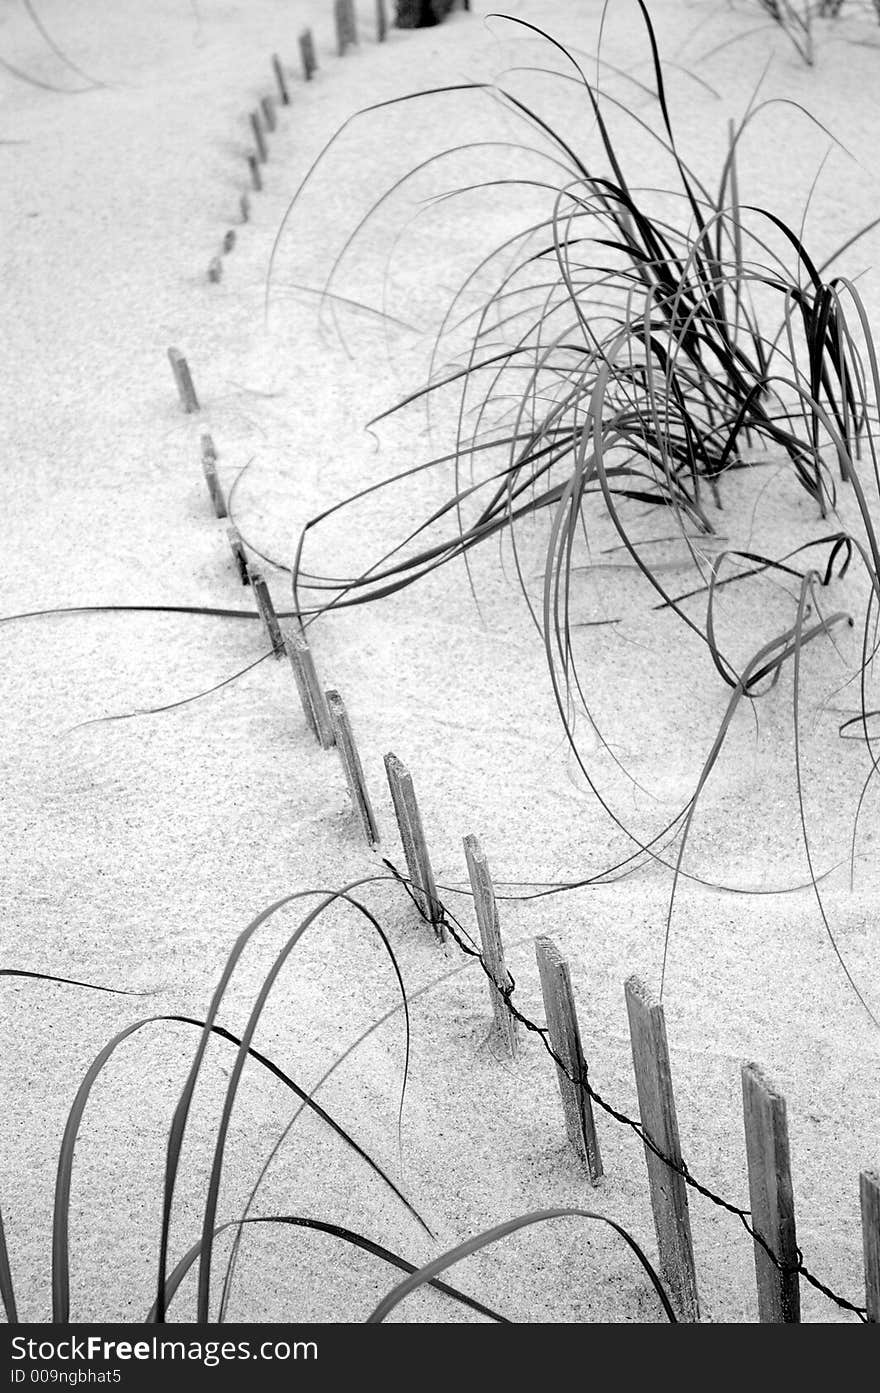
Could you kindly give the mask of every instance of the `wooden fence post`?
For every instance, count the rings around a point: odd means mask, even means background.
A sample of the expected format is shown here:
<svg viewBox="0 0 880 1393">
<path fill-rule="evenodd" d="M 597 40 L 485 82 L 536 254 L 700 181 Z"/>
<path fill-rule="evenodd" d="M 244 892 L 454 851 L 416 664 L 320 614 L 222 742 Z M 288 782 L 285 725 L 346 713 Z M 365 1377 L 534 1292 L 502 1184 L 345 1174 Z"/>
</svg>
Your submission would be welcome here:
<svg viewBox="0 0 880 1393">
<path fill-rule="evenodd" d="M 257 154 L 260 163 L 266 163 L 268 158 L 268 150 L 259 116 L 256 111 L 252 111 L 249 116 L 249 120 L 254 138 Z"/>
<path fill-rule="evenodd" d="M 231 551 L 237 567 L 242 585 L 250 585 L 250 576 L 246 551 L 238 529 L 231 523 L 227 528 L 227 535 Z"/>
<path fill-rule="evenodd" d="M 247 161 L 254 190 L 259 192 L 262 188 L 262 176 L 260 171 L 258 159 L 252 152 L 247 155 Z"/>
<path fill-rule="evenodd" d="M 353 4 L 353 0 L 334 0 L 334 14 L 338 51 L 339 56 L 343 56 L 349 47 L 358 43 L 356 20 Z"/>
<path fill-rule="evenodd" d="M 641 1122 L 645 1134 L 672 1166 L 645 1144 L 645 1153 L 661 1270 L 679 1320 L 698 1321 L 699 1309 L 686 1184 L 682 1174 L 675 1167 L 682 1162 L 663 1009 L 639 977 L 631 976 L 624 985 Z"/>
<path fill-rule="evenodd" d="M 203 433 L 201 437 L 201 454 L 203 471 L 215 514 L 219 518 L 227 518 L 227 513 L 226 503 L 216 470 L 216 451 L 211 434 Z"/>
<path fill-rule="evenodd" d="M 285 647 L 282 633 L 267 584 L 261 572 L 252 566 L 249 566 L 249 574 L 255 600 L 271 643 L 273 652 L 276 658 L 280 657 Z"/>
<path fill-rule="evenodd" d="M 354 740 L 349 719 L 342 699 L 337 691 L 329 690 L 325 695 L 335 738 L 352 801 L 360 819 L 365 838 L 369 846 L 376 847 L 380 840 L 377 825 L 365 783 L 361 761 Z"/>
<path fill-rule="evenodd" d="M 180 399 L 183 409 L 186 413 L 193 413 L 199 411 L 200 407 L 186 360 L 177 348 L 171 347 L 167 351 L 169 360 L 175 379 Z"/>
<path fill-rule="evenodd" d="M 286 106 L 290 104 L 289 92 L 281 61 L 277 54 L 272 56 L 272 64 L 279 91 L 279 97 L 282 104 Z"/>
<path fill-rule="evenodd" d="M 242 224 L 249 222 L 250 216 L 250 202 L 247 192 L 241 193 L 239 205 Z"/>
<path fill-rule="evenodd" d="M 474 898 L 475 911 L 481 938 L 483 962 L 489 974 L 489 993 L 496 1031 L 508 1054 L 513 1058 L 518 1052 L 517 1022 L 509 1010 L 504 996 L 499 988 L 509 987 L 511 981 L 505 961 L 494 889 L 485 856 L 476 837 L 469 835 L 464 838 L 464 847 L 470 882 Z"/>
<path fill-rule="evenodd" d="M 297 633 L 288 638 L 286 646 L 303 710 L 308 724 L 322 748 L 331 748 L 335 742 L 333 726 L 325 695 L 318 678 L 314 662 L 308 643 L 302 633 Z"/>
<path fill-rule="evenodd" d="M 311 81 L 317 66 L 314 42 L 311 30 L 307 28 L 301 32 L 298 42 L 305 80 Z"/>
<path fill-rule="evenodd" d="M 773 1257 L 758 1242 L 754 1243 L 759 1319 L 762 1323 L 798 1323 L 800 1319 L 799 1275 L 795 1269 L 798 1261 L 785 1099 L 763 1076 L 757 1065 L 745 1062 L 742 1067 L 742 1090 L 752 1226 L 769 1247 Z"/>
<path fill-rule="evenodd" d="M 436 893 L 436 886 L 412 779 L 407 769 L 393 753 L 387 753 L 384 762 L 409 874 L 413 896 L 421 913 L 432 925 L 439 940 L 445 942 L 447 935 Z"/>
<path fill-rule="evenodd" d="M 541 935 L 535 942 L 536 956 L 539 970 L 550 1044 L 557 1059 L 556 1069 L 567 1133 L 569 1141 L 589 1175 L 592 1184 L 596 1185 L 604 1172 L 589 1094 L 580 1081 L 586 1077 L 586 1067 L 568 965 L 553 940 Z"/>
<path fill-rule="evenodd" d="M 880 1323 L 880 1174 L 864 1170 L 860 1176 L 860 1196 L 862 1223 L 865 1277 L 867 1320 L 871 1323 Z"/>
<path fill-rule="evenodd" d="M 270 133 L 275 132 L 277 125 L 277 121 L 275 111 L 275 104 L 272 96 L 268 95 L 261 98 L 260 103 L 260 108 L 266 130 Z"/>
<path fill-rule="evenodd" d="M 387 17 L 386 0 L 376 0 L 376 38 L 379 43 L 386 41 L 388 25 Z"/>
</svg>

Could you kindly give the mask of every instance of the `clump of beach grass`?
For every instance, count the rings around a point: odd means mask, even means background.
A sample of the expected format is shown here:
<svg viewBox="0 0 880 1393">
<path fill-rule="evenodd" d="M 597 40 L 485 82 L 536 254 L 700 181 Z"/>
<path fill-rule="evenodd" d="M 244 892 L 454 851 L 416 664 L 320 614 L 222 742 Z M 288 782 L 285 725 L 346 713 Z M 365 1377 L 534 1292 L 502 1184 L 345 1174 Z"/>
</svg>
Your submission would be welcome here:
<svg viewBox="0 0 880 1393">
<path fill-rule="evenodd" d="M 656 35 L 647 7 L 639 0 L 653 72 L 657 120 L 647 119 L 601 91 L 571 51 L 532 24 L 510 17 L 518 31 L 540 39 L 561 67 L 541 73 L 581 92 L 602 156 L 582 154 L 568 129 L 557 129 L 504 85 L 464 84 L 515 116 L 529 130 L 528 153 L 544 152 L 546 179 L 521 181 L 546 190 L 547 215 L 485 256 L 451 299 L 438 331 L 427 381 L 368 424 L 438 397 L 457 396 L 457 428 L 443 453 L 340 501 L 311 520 L 302 531 L 291 573 L 295 608 L 308 619 L 390 595 L 493 538 L 508 538 L 520 587 L 546 651 L 548 673 L 568 744 L 587 785 L 632 847 L 615 871 L 660 863 L 672 874 L 666 937 L 694 818 L 738 711 L 770 695 L 789 673 L 799 825 L 806 871 L 832 949 L 866 1011 L 877 1021 L 874 1008 L 850 975 L 824 908 L 802 780 L 801 735 L 805 651 L 826 640 L 841 654 L 840 636 L 855 625 L 860 637 L 860 657 L 841 682 L 860 691 L 859 713 L 840 732 L 863 740 L 868 761 L 853 818 L 852 865 L 859 819 L 876 765 L 867 686 L 880 602 L 880 550 L 871 501 L 880 491 L 876 438 L 880 379 L 871 323 L 855 282 L 830 270 L 845 248 L 820 262 L 774 208 L 746 203 L 738 184 L 738 147 L 770 104 L 753 99 L 741 120 L 731 125 L 725 158 L 712 184 L 689 166 L 676 142 Z M 630 829 L 596 783 L 579 731 L 596 736 L 588 679 L 578 660 L 576 577 L 598 568 L 591 540 L 609 530 L 621 555 L 654 595 L 653 606 L 706 655 L 729 696 L 689 799 L 649 837 Z M 380 488 L 430 470 L 453 485 L 429 516 L 408 518 L 406 531 L 359 574 L 324 576 L 312 563 L 323 525 Z M 743 502 L 742 482 L 760 477 L 770 460 L 781 479 L 780 491 L 806 499 L 816 525 L 803 542 L 773 546 L 773 518 L 765 519 L 763 546 L 725 545 L 718 523 L 723 507 L 757 508 L 761 485 Z M 734 655 L 720 628 L 721 596 L 770 580 L 788 594 L 789 613 L 768 631 L 764 604 L 757 603 L 750 650 Z M 630 117 L 640 137 L 653 139 L 668 179 L 659 190 L 635 187 L 627 176 L 623 144 L 605 117 L 610 104 Z M 517 539 L 538 517 L 545 522 L 543 581 L 537 597 L 531 592 Z M 405 175 L 387 188 L 358 221 L 325 281 L 329 299 L 340 267 L 380 208 L 408 182 Z M 437 102 L 463 89 L 457 85 L 382 103 L 350 119 L 373 119 L 402 102 Z M 446 208 L 477 189 L 517 183 L 508 162 L 499 180 L 480 178 L 440 196 Z M 684 548 L 673 588 L 656 553 L 657 532 Z M 494 272 L 492 287 L 475 309 L 467 301 L 477 281 Z M 846 604 L 826 607 L 825 598 L 849 572 Z M 421 163 L 416 172 L 470 149 L 456 145 Z M 450 342 L 465 328 L 469 343 L 450 365 Z M 662 521 L 646 536 L 645 514 Z M 311 172 L 287 212 L 304 196 Z"/>
</svg>

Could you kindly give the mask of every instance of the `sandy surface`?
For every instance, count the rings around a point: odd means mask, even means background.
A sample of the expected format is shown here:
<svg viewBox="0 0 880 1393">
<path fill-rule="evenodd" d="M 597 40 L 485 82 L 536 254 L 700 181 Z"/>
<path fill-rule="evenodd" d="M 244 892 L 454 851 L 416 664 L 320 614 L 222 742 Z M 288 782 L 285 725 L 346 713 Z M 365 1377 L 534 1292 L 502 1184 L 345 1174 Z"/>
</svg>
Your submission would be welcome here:
<svg viewBox="0 0 880 1393">
<path fill-rule="evenodd" d="M 269 256 L 293 194 L 322 146 L 353 111 L 399 94 L 554 62 L 545 46 L 475 11 L 376 46 L 365 5 L 360 52 L 336 58 L 327 3 L 228 2 L 43 0 L 40 15 L 87 80 L 62 64 L 16 6 L 3 11 L 0 55 L 46 87 L 1 75 L 5 221 L 3 615 L 55 606 L 178 605 L 251 610 L 203 488 L 198 436 L 211 430 L 226 484 L 242 534 L 262 554 L 280 608 L 303 523 L 355 490 L 447 449 L 454 405 L 415 408 L 367 433 L 365 422 L 423 381 L 439 316 L 473 260 L 546 208 L 545 194 L 504 190 L 429 207 L 425 198 L 469 181 L 536 167 L 498 144 L 433 167 L 367 225 L 333 281 L 335 294 L 386 310 L 412 327 L 316 298 L 336 254 L 380 190 L 443 144 L 522 138 L 522 128 L 483 95 L 450 95 L 354 121 L 294 205 L 276 248 L 264 317 Z M 254 620 L 128 612 L 61 615 L 2 627 L 5 965 L 146 993 L 141 999 L 11 978 L 4 983 L 2 1202 L 21 1317 L 49 1320 L 52 1198 L 61 1132 L 83 1071 L 113 1034 L 147 1015 L 203 1015 L 234 938 L 262 908 L 289 892 L 336 888 L 383 869 L 361 843 L 336 755 L 319 751 L 304 724 L 287 664 L 268 660 L 213 695 L 161 714 L 103 720 L 192 697 L 255 662 L 267 647 Z M 543 1019 L 532 939 L 550 932 L 569 956 L 594 1086 L 619 1109 L 636 1114 L 622 982 L 633 971 L 658 988 L 671 885 L 667 869 L 535 899 L 530 888 L 591 878 L 632 850 L 589 791 L 566 746 L 538 637 L 514 577 L 509 543 L 471 553 L 477 608 L 461 562 L 380 603 L 323 617 L 310 631 L 323 679 L 346 697 L 388 854 L 402 865 L 381 758 L 393 749 L 413 771 L 443 899 L 472 928 L 460 838 L 477 833 L 500 887 L 505 940 L 522 1010 Z M 593 1191 L 566 1150 L 551 1064 L 534 1037 L 513 1066 L 493 1046 L 484 981 L 454 947 L 440 949 L 400 892 L 381 881 L 362 892 L 390 938 L 410 995 L 412 1062 L 400 1139 L 396 1126 L 405 1038 L 394 973 L 378 938 L 352 910 L 334 909 L 308 933 L 281 974 L 254 1043 L 306 1088 L 376 1021 L 395 1012 L 348 1057 L 317 1096 L 390 1173 L 433 1230 L 433 1239 L 324 1126 L 300 1116 L 270 1167 L 253 1212 L 307 1215 L 350 1227 L 418 1262 L 511 1215 L 561 1204 L 600 1209 L 655 1252 L 641 1144 L 600 1117 L 606 1179 Z M 700 808 L 672 916 L 664 996 L 684 1154 L 694 1174 L 737 1204 L 747 1204 L 739 1061 L 759 1060 L 787 1097 L 799 1240 L 809 1267 L 852 1301 L 863 1300 L 857 1171 L 877 1164 L 879 1034 L 838 966 L 807 881 L 794 787 L 790 675 L 752 713 L 740 713 Z M 819 259 L 878 213 L 876 51 L 847 41 L 875 31 L 838 27 L 809 73 L 768 30 L 709 54 L 746 25 L 746 7 L 664 0 L 656 15 L 681 149 L 714 186 L 730 117 L 742 114 L 772 49 L 764 95 L 802 103 L 838 137 L 810 206 L 806 237 Z M 728 698 L 707 656 L 661 616 L 627 571 L 607 569 L 575 582 L 579 615 L 622 622 L 576 632 L 594 716 L 627 777 L 579 723 L 602 796 L 639 836 L 652 835 L 689 797 Z M 120 1046 L 93 1092 L 76 1151 L 71 1224 L 73 1319 L 142 1320 L 152 1303 L 165 1135 L 197 1036 L 185 1025 L 150 1024 Z M 802 753 L 813 847 L 837 941 L 869 1005 L 879 1014 L 875 797 L 863 807 L 852 890 L 846 862 L 865 749 L 836 737 L 859 642 L 855 632 L 805 659 Z M 662 1319 L 647 1281 L 610 1230 L 566 1221 L 517 1235 L 456 1269 L 451 1279 L 518 1322 Z M 311 1233 L 265 1227 L 246 1237 L 228 1311 L 232 1320 L 362 1320 L 395 1278 L 377 1260 Z M 397 543 L 445 495 L 450 475 L 440 470 L 379 494 L 309 534 L 308 569 L 349 575 Z M 797 225 L 829 139 L 791 105 L 770 105 L 741 153 L 741 191 Z M 703 1317 L 717 1322 L 755 1319 L 752 1247 L 738 1220 L 694 1197 L 691 1209 Z M 232 1118 L 219 1215 L 236 1218 L 296 1105 L 281 1085 L 250 1065 Z M 722 535 L 783 550 L 820 530 L 811 503 L 772 471 L 726 496 Z M 217 1117 L 234 1052 L 212 1044 L 188 1136 L 175 1211 L 174 1258 L 197 1238 Z M 250 223 L 237 223 L 251 108 L 270 88 L 273 50 L 292 67 L 293 106 L 282 114 Z M 248 947 L 220 1019 L 240 1032 L 270 963 L 302 917 L 296 902 L 273 917 Z M 793 613 L 791 597 L 768 585 L 725 603 L 725 636 L 740 661 Z M 595 160 L 597 140 L 581 96 L 522 70 L 504 80 L 554 116 Z M 601 5 L 525 0 L 508 9 L 594 54 Z M 634 4 L 611 4 L 605 57 L 646 82 L 648 52 Z M 649 141 L 615 115 L 634 182 L 660 183 L 664 172 Z M 880 306 L 875 232 L 844 258 L 876 319 Z M 204 409 L 182 414 L 164 354 L 172 343 L 187 355 Z M 423 1292 L 394 1314 L 405 1321 L 468 1318 L 447 1300 Z M 315 28 L 321 73 L 307 88 L 296 71 L 296 34 L 307 21 Z M 547 530 L 540 521 L 520 533 L 528 582 L 539 590 Z M 653 121 L 650 97 L 619 76 L 608 89 Z M 205 274 L 229 227 L 238 237 L 218 285 Z M 805 1287 L 804 1320 L 835 1320 L 837 1308 Z M 832 603 L 858 611 L 863 589 L 856 579 L 835 586 Z M 192 1277 L 175 1300 L 172 1317 L 194 1318 Z M 215 1309 L 229 1242 L 221 1240 L 215 1272 Z M 615 540 L 597 517 L 596 552 Z"/>
</svg>

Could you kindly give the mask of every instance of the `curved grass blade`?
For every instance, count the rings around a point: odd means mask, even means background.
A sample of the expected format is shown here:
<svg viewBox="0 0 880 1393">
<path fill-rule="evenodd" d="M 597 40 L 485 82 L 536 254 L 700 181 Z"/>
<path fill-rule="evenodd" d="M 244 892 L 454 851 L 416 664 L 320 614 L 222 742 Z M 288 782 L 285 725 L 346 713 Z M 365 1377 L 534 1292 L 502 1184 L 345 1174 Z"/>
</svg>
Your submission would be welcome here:
<svg viewBox="0 0 880 1393">
<path fill-rule="evenodd" d="M 463 1242 L 423 1267 L 399 1284 L 382 1300 L 369 1317 L 367 1323 L 381 1323 L 407 1295 L 457 1262 L 491 1245 L 510 1234 L 528 1227 L 561 1218 L 579 1218 L 608 1225 L 626 1242 L 647 1274 L 657 1294 L 669 1322 L 676 1323 L 676 1317 L 659 1277 L 640 1247 L 623 1227 L 605 1216 L 594 1212 L 576 1208 L 556 1208 L 531 1212 L 497 1225 Z"/>
<path fill-rule="evenodd" d="M 18 1323 L 18 1318 L 14 1287 L 9 1258 L 2 1215 L 0 1210 L 0 1296 L 3 1302 L 7 1323 L 11 1325 Z"/>
<path fill-rule="evenodd" d="M 382 1245 L 343 1226 L 303 1216 L 272 1215 L 244 1217 L 221 1224 L 214 1230 L 214 1239 L 229 1228 L 257 1224 L 280 1224 L 304 1228 L 327 1234 L 370 1254 L 403 1271 L 414 1274 L 418 1269 L 415 1265 Z M 472 1310 L 500 1323 L 509 1323 L 507 1318 L 475 1299 L 437 1279 L 428 1282 L 434 1289 Z M 183 1280 L 201 1254 L 204 1240 L 198 1240 L 178 1263 L 169 1276 L 166 1285 L 166 1306 L 170 1303 Z M 156 1306 L 147 1315 L 147 1324 L 156 1322 Z"/>
<path fill-rule="evenodd" d="M 307 930 L 330 906 L 341 901 L 348 904 L 367 920 L 368 925 L 376 932 L 391 962 L 404 1003 L 407 999 L 402 977 L 388 938 L 375 916 L 350 893 L 360 881 L 330 894 L 306 916 L 278 954 L 263 982 L 248 1020 L 230 1078 L 218 1128 L 213 1161 L 206 1200 L 203 1227 L 203 1247 L 200 1260 L 198 1309 L 200 1322 L 208 1319 L 213 1235 L 215 1225 L 226 1138 L 239 1083 L 251 1042 L 264 1007 L 276 980 L 289 956 Z M 410 1203 L 404 1200 L 405 1206 L 429 1236 L 433 1236 L 426 1222 Z"/>
</svg>

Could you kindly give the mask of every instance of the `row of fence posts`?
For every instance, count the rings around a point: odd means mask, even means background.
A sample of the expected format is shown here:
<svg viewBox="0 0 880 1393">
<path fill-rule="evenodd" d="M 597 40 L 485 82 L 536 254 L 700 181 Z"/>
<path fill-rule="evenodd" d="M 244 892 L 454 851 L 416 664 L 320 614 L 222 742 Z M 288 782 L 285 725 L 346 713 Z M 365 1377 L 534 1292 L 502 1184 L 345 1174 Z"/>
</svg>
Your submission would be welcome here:
<svg viewBox="0 0 880 1393">
<path fill-rule="evenodd" d="M 651 1144 L 644 1148 L 661 1275 L 679 1320 L 698 1321 L 699 1304 L 686 1181 L 678 1127 L 664 1010 L 644 981 L 634 975 L 626 980 L 624 990 L 641 1127 Z M 792 1324 L 800 1320 L 799 1262 L 785 1099 L 756 1063 L 747 1062 L 740 1067 L 751 1224 L 764 1243 L 753 1242 L 759 1321 Z M 584 1085 L 587 1069 L 568 963 L 551 937 L 539 936 L 535 946 L 548 1035 L 556 1066 L 564 1123 L 569 1144 L 593 1186 L 604 1173 L 590 1094 Z M 517 1020 L 507 1005 L 511 979 L 505 961 L 497 902 L 485 855 L 477 839 L 470 834 L 463 841 L 497 1039 L 511 1059 L 519 1053 Z M 384 762 L 413 899 L 441 942 L 447 936 L 412 775 L 395 753 L 387 753 Z M 867 1319 L 880 1322 L 880 1174 L 863 1170 L 860 1185 Z M 375 848 L 380 838 L 348 718 L 332 724 L 348 787 L 368 845 Z M 344 713 L 338 692 L 325 694 Z"/>
<path fill-rule="evenodd" d="M 649 1142 L 644 1148 L 661 1276 L 679 1320 L 698 1321 L 699 1303 L 690 1220 L 663 1007 L 642 980 L 631 975 L 624 987 L 641 1126 Z M 753 1242 L 759 1321 L 777 1323 L 800 1321 L 800 1279 L 785 1099 L 753 1062 L 741 1067 L 742 1101 L 752 1227 L 764 1242 Z M 274 656 L 288 658 L 307 725 L 321 747 L 337 749 L 360 831 L 371 850 L 380 844 L 380 835 L 347 709 L 338 690 L 323 690 L 304 629 L 298 620 L 294 634 L 285 637 L 264 576 L 250 560 L 238 529 L 230 520 L 226 531 L 240 583 L 250 586 Z M 568 964 L 553 939 L 540 935 L 535 945 L 549 1043 L 554 1057 L 566 1137 L 580 1165 L 593 1186 L 601 1180 L 603 1168 L 591 1097 L 585 1085 L 587 1068 Z M 518 1024 L 508 1004 L 512 980 L 506 967 L 497 902 L 486 858 L 476 837 L 464 837 L 464 850 L 487 978 L 495 1035 L 509 1057 L 516 1058 L 519 1048 Z M 411 773 L 395 753 L 387 753 L 384 762 L 414 903 L 441 943 L 448 935 Z M 866 1170 L 859 1175 L 867 1320 L 880 1323 L 880 1174 Z M 217 453 L 210 433 L 201 434 L 202 469 L 216 518 L 228 519 L 227 504 L 216 472 Z M 270 98 L 250 115 L 257 154 L 248 158 L 259 189 L 258 164 L 269 156 L 264 133 L 276 127 Z M 170 347 L 168 354 L 184 412 L 201 410 L 188 365 L 180 351 Z M 339 54 L 358 42 L 352 0 L 334 0 Z M 299 41 L 305 79 L 311 79 L 316 68 L 311 31 L 305 30 Z M 289 92 L 280 59 L 272 58 L 281 104 L 289 104 Z M 377 36 L 383 40 L 387 31 L 384 0 L 377 0 Z M 231 250 L 235 235 L 226 234 L 224 250 Z M 245 194 L 241 212 L 248 218 Z"/>
<path fill-rule="evenodd" d="M 263 189 L 262 167 L 269 161 L 269 136 L 277 130 L 277 105 L 289 106 L 291 101 L 287 70 L 278 54 L 272 54 L 271 63 L 278 95 L 265 94 L 254 109 L 248 113 L 248 124 L 255 148 L 246 155 L 251 190 L 258 193 Z M 338 55 L 342 56 L 359 45 L 357 22 L 353 0 L 333 0 L 333 14 Z M 305 28 L 298 37 L 298 48 L 304 81 L 312 81 L 318 68 L 315 42 L 311 29 Z M 219 283 L 223 274 L 222 255 L 228 254 L 235 246 L 236 234 L 232 228 L 224 236 L 221 253 L 211 257 L 208 268 L 208 280 Z M 375 36 L 378 43 L 387 40 L 388 28 L 386 0 L 375 0 Z M 239 208 L 241 223 L 250 221 L 250 198 L 247 190 L 240 193 Z M 188 410 L 198 410 L 196 403 L 184 407 Z"/>
</svg>

